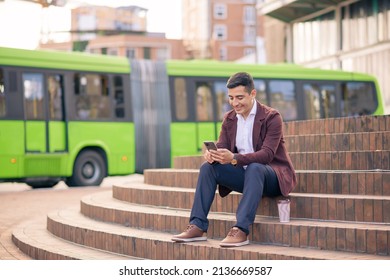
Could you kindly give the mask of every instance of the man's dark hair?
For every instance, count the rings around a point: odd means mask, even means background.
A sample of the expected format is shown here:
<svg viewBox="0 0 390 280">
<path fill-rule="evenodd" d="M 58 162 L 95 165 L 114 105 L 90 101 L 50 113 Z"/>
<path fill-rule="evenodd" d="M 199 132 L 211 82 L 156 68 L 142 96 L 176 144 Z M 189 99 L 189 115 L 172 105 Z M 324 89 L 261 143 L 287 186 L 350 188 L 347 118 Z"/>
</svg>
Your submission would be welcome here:
<svg viewBox="0 0 390 280">
<path fill-rule="evenodd" d="M 254 88 L 254 82 L 252 77 L 249 73 L 243 72 L 238 72 L 230 77 L 227 82 L 226 87 L 230 89 L 235 88 L 239 86 L 244 86 L 247 93 L 251 93 L 251 92 Z"/>
</svg>

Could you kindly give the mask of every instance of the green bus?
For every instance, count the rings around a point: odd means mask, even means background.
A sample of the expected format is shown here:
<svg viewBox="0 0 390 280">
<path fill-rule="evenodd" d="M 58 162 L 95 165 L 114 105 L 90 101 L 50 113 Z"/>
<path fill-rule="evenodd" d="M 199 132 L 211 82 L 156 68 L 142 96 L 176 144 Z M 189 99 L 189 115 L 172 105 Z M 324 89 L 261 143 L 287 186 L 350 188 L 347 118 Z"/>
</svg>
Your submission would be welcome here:
<svg viewBox="0 0 390 280">
<path fill-rule="evenodd" d="M 172 159 L 177 156 L 200 154 L 204 140 L 217 140 L 224 113 L 230 110 L 225 84 L 230 75 L 239 71 L 247 71 L 254 76 L 259 101 L 279 110 L 284 121 L 383 114 L 382 96 L 375 77 L 365 74 L 331 70 L 311 69 L 289 64 L 251 65 L 212 61 L 165 61 L 131 60 L 121 57 L 52 51 L 0 48 L 0 181 L 24 182 L 34 188 L 51 187 L 63 180 L 69 186 L 98 186 L 106 176 L 142 173 L 144 169 L 171 167 Z"/>
</svg>

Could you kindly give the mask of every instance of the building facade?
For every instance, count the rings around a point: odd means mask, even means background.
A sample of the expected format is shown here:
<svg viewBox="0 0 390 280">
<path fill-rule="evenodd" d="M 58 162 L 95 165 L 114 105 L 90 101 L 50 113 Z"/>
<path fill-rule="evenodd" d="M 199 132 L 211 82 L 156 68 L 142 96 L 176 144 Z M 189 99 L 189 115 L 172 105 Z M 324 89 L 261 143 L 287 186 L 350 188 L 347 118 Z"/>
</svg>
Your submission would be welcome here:
<svg viewBox="0 0 390 280">
<path fill-rule="evenodd" d="M 309 67 L 317 67 L 331 69 L 338 69 L 368 73 L 376 76 L 380 84 L 384 98 L 385 112 L 390 114 L 390 82 L 388 78 L 390 74 L 390 1 L 384 0 L 341 0 L 327 1 L 301 0 L 293 1 L 271 0 L 258 1 L 257 9 L 259 13 L 267 16 L 266 21 L 273 22 L 273 27 L 278 26 L 283 32 L 283 44 L 284 52 L 275 55 L 272 51 L 273 38 L 271 33 L 266 32 L 267 57 L 272 57 L 284 61 L 296 63 Z M 279 25 L 274 22 L 279 21 Z"/>
<path fill-rule="evenodd" d="M 183 43 L 189 59 L 214 59 L 224 61 L 247 60 L 255 63 L 264 62 L 264 53 L 262 37 L 263 33 L 261 17 L 256 14 L 256 0 L 183 0 L 182 4 L 183 30 Z"/>
<path fill-rule="evenodd" d="M 128 6 L 115 8 L 102 6 L 90 6 L 86 5 L 72 9 L 71 16 L 71 42 L 54 43 L 48 42 L 39 46 L 40 49 L 54 49 L 66 51 L 83 51 L 98 54 L 102 54 L 118 56 L 125 56 L 131 59 L 149 59 L 153 60 L 184 59 L 186 58 L 182 40 L 177 40 L 167 39 L 164 33 L 151 33 L 146 31 L 147 23 L 147 9 L 136 6 Z"/>
</svg>

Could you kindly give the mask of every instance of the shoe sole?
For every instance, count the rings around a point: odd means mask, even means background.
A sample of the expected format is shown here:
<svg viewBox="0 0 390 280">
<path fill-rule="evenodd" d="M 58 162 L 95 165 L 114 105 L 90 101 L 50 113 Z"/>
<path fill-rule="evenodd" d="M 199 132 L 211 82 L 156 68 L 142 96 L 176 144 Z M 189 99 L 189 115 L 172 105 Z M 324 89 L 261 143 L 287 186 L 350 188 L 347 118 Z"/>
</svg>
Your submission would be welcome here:
<svg viewBox="0 0 390 280">
<path fill-rule="evenodd" d="M 220 246 L 223 247 L 238 247 L 242 246 L 247 245 L 249 244 L 249 240 L 247 240 L 242 242 L 236 243 L 222 243 L 221 241 Z"/>
<path fill-rule="evenodd" d="M 206 241 L 207 239 L 207 237 L 203 237 L 187 238 L 175 238 L 175 237 L 171 239 L 172 241 L 181 242 L 189 242 L 202 241 Z"/>
</svg>

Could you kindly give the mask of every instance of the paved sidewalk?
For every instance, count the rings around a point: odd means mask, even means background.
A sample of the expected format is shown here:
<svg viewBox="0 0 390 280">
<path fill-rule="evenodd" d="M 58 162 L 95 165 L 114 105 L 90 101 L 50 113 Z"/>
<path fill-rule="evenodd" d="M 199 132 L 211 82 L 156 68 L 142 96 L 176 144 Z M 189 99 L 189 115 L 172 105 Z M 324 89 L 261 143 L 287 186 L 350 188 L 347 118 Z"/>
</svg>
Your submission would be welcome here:
<svg viewBox="0 0 390 280">
<path fill-rule="evenodd" d="M 139 180 L 144 176 L 137 174 L 134 175 L 106 178 L 103 182 L 100 187 L 86 187 L 68 188 L 64 183 L 60 183 L 53 188 L 49 189 L 32 189 L 28 186 L 24 184 L 4 183 L 0 183 L 0 260 L 29 260 L 31 258 L 23 253 L 16 247 L 12 241 L 12 229 L 22 222 L 34 219 L 40 217 L 46 217 L 47 214 L 52 211 L 79 205 L 81 198 L 85 195 L 109 190 L 114 183 L 125 184 L 134 180 Z"/>
</svg>

